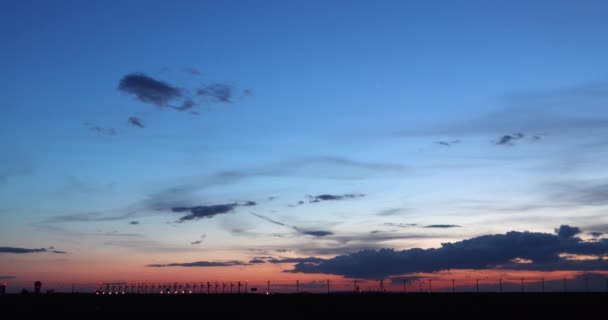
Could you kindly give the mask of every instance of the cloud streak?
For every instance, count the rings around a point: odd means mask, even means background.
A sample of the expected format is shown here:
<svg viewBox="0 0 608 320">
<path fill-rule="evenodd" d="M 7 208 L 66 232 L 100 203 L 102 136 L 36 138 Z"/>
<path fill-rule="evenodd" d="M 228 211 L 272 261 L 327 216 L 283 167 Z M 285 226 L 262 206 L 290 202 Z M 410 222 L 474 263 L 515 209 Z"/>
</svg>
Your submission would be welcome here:
<svg viewBox="0 0 608 320">
<path fill-rule="evenodd" d="M 180 263 L 158 264 L 150 264 L 146 266 L 149 267 L 162 268 L 167 267 L 220 267 L 241 266 L 245 266 L 250 264 L 240 261 L 195 261 L 197 262 Z"/>
<path fill-rule="evenodd" d="M 27 248 L 11 247 L 0 247 L 0 253 L 24 254 L 33 253 L 48 253 L 63 254 L 67 254 L 67 252 L 55 250 L 44 248 L 37 248 L 31 249 Z"/>
<path fill-rule="evenodd" d="M 266 216 L 254 213 L 250 213 L 257 217 L 273 224 L 288 228 L 293 230 L 301 234 L 308 235 L 316 237 L 324 237 L 328 236 L 333 235 L 333 232 L 322 230 L 307 229 L 288 224 L 278 221 L 272 219 Z"/>
<path fill-rule="evenodd" d="M 428 225 L 423 227 L 426 228 L 439 228 L 443 229 L 450 228 L 457 228 L 461 227 L 460 225 L 448 224 L 432 224 L 434 225 Z"/>
</svg>

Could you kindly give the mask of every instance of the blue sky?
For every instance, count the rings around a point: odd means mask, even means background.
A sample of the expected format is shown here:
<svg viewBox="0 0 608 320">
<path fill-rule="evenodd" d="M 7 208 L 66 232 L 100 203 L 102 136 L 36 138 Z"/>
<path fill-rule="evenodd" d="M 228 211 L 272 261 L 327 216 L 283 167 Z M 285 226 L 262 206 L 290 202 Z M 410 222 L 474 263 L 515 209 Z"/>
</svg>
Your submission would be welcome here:
<svg viewBox="0 0 608 320">
<path fill-rule="evenodd" d="M 515 230 L 549 232 L 563 224 L 581 227 L 583 240 L 593 238 L 587 232 L 608 232 L 608 220 L 605 216 L 607 175 L 603 166 L 608 140 L 608 81 L 605 60 L 608 5 L 602 1 L 236 1 L 88 1 L 4 1 L 0 6 L 0 33 L 6 48 L 0 52 L 2 115 L 0 119 L 0 245 L 22 248 L 55 247 L 67 253 L 69 264 L 90 259 L 84 252 L 138 256 L 129 264 L 134 271 L 146 264 L 251 258 L 249 249 L 272 250 L 287 247 L 291 256 L 333 256 L 362 249 L 436 247 L 444 242 Z M 147 79 L 179 91 L 179 96 L 165 104 L 146 102 L 140 85 Z M 182 215 L 174 208 L 221 205 L 236 204 L 228 211 L 176 224 Z M 224 102 L 211 89 L 224 87 L 231 94 Z M 175 109 L 191 97 L 197 105 L 183 112 Z M 54 257 L 39 255 L 24 262 L 45 261 Z M 330 231 L 330 236 L 310 236 L 309 231 Z M 331 195 L 338 198 L 315 201 L 317 195 Z M 423 228 L 430 225 L 458 225 L 450 228 Z M 131 75 L 127 89 L 118 86 Z M 189 244 L 203 238 L 202 247 Z M 0 260 L 15 258 L 0 252 Z M 141 126 L 128 122 L 133 117 Z"/>
</svg>

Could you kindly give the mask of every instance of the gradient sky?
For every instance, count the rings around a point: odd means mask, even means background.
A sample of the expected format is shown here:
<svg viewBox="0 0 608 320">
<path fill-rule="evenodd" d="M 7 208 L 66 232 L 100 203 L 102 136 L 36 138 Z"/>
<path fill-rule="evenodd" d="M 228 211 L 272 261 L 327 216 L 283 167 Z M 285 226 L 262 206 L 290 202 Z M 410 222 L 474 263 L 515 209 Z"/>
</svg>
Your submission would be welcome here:
<svg viewBox="0 0 608 320">
<path fill-rule="evenodd" d="M 604 167 L 608 149 L 608 41 L 608 4 L 604 1 L 45 1 L 1 1 L 0 34 L 4 44 L 0 54 L 2 116 L 0 128 L 0 277 L 21 285 L 42 277 L 46 282 L 252 280 L 332 279 L 350 284 L 350 278 L 375 279 L 440 272 L 451 269 L 464 279 L 476 268 L 492 275 L 546 271 L 578 278 L 583 272 L 607 270 L 608 234 L 608 173 Z M 555 248 L 526 256 L 521 246 L 496 261 L 479 252 L 479 261 L 469 265 L 448 259 L 446 264 L 409 267 L 412 257 L 394 261 L 395 268 L 385 269 L 380 251 L 367 251 L 372 262 L 353 275 L 351 263 L 341 264 L 337 254 L 357 262 L 359 250 L 389 248 L 400 250 L 438 248 L 443 243 L 473 239 L 486 246 L 484 235 L 508 235 L 509 230 L 533 245 L 556 240 Z M 555 233 L 561 225 L 581 228 L 572 234 Z M 505 255 L 506 246 L 491 243 L 488 250 Z M 196 267 L 170 265 L 199 262 Z M 324 260 L 279 260 L 312 257 Z"/>
</svg>

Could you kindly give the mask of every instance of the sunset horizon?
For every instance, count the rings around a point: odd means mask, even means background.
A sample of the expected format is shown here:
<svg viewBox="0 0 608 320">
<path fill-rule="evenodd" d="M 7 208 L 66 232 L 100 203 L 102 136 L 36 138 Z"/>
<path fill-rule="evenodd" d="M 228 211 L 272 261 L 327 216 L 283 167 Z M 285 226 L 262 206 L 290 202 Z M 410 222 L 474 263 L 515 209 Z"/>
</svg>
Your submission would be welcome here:
<svg viewBox="0 0 608 320">
<path fill-rule="evenodd" d="M 2 112 L 0 119 L 0 281 L 9 293 L 34 292 L 34 281 L 42 281 L 42 292 L 86 293 L 148 290 L 155 294 L 177 285 L 195 293 L 234 293 L 427 292 L 608 292 L 608 175 L 604 167 L 604 152 L 608 153 L 608 41 L 608 3 L 601 1 L 345 1 L 66 1 L 8 1 L 0 3 L 0 31 L 7 46 L 0 52 Z"/>
</svg>

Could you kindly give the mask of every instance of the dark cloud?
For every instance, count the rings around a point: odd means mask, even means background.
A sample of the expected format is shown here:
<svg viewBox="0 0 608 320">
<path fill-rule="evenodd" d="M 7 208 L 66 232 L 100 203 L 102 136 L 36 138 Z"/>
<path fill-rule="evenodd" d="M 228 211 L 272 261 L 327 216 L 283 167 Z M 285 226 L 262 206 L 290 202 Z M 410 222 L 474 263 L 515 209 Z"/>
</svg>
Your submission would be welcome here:
<svg viewBox="0 0 608 320">
<path fill-rule="evenodd" d="M 251 264 L 259 264 L 266 263 L 266 261 L 261 259 L 253 259 L 248 262 Z"/>
<path fill-rule="evenodd" d="M 128 123 L 132 125 L 140 128 L 144 128 L 145 127 L 141 119 L 133 116 L 128 118 Z"/>
<path fill-rule="evenodd" d="M 497 145 L 504 145 L 511 146 L 513 145 L 513 141 L 518 140 L 524 138 L 525 135 L 522 133 L 513 133 L 515 134 L 510 134 L 504 135 L 497 141 L 494 143 Z"/>
<path fill-rule="evenodd" d="M 274 220 L 270 218 L 259 214 L 254 213 L 250 213 L 253 215 L 259 218 L 274 224 L 285 227 L 289 228 L 297 232 L 305 235 L 309 235 L 317 237 L 323 237 L 333 235 L 333 232 L 322 230 L 313 230 L 299 227 L 292 225 L 287 224 L 279 221 Z"/>
<path fill-rule="evenodd" d="M 460 143 L 461 141 L 457 139 L 458 140 L 453 140 L 447 141 L 445 140 L 435 141 L 435 144 L 448 147 L 453 145 L 456 144 Z"/>
<path fill-rule="evenodd" d="M 203 234 L 201 237 L 201 239 L 196 241 L 191 242 L 192 245 L 201 244 L 206 238 L 206 234 Z"/>
<path fill-rule="evenodd" d="M 320 195 L 312 196 L 308 195 L 307 197 L 309 198 L 309 203 L 315 203 L 323 201 L 327 201 L 340 200 L 357 198 L 366 196 L 363 194 L 350 194 L 336 195 L 326 194 L 322 194 Z"/>
<path fill-rule="evenodd" d="M 426 228 L 455 228 L 460 227 L 462 226 L 450 224 L 435 224 L 433 225 L 428 225 L 423 227 Z"/>
<path fill-rule="evenodd" d="M 197 95 L 211 99 L 213 102 L 230 103 L 232 102 L 233 94 L 233 90 L 232 86 L 226 84 L 218 83 L 214 83 L 197 89 L 196 93 Z"/>
<path fill-rule="evenodd" d="M 215 205 L 202 206 L 184 207 L 172 207 L 170 211 L 179 213 L 184 212 L 189 212 L 191 213 L 180 218 L 177 222 L 181 223 L 182 222 L 201 219 L 202 218 L 211 218 L 219 214 L 224 214 L 232 212 L 236 207 L 241 206 L 254 206 L 256 203 L 252 201 L 246 201 L 243 203 L 235 203 Z"/>
<path fill-rule="evenodd" d="M 571 238 L 580 233 L 582 233 L 581 232 L 580 228 L 576 227 L 572 227 L 567 225 L 561 225 L 560 227 L 555 229 L 554 231 L 558 234 L 558 236 L 565 238 Z"/>
<path fill-rule="evenodd" d="M 159 267 L 157 268 L 164 267 L 218 267 L 241 266 L 248 265 L 250 264 L 240 261 L 195 261 L 197 262 L 181 263 L 159 264 L 150 264 L 146 266 L 151 267 Z"/>
<path fill-rule="evenodd" d="M 119 84 L 118 89 L 127 93 L 135 96 L 142 102 L 155 105 L 159 107 L 165 107 L 169 106 L 169 103 L 175 99 L 182 97 L 182 93 L 181 90 L 166 83 L 150 77 L 142 73 L 134 73 L 123 76 Z"/>
<path fill-rule="evenodd" d="M 291 272 L 335 274 L 347 277 L 377 279 L 389 276 L 420 272 L 434 272 L 451 269 L 471 269 L 500 268 L 512 264 L 514 260 L 518 258 L 532 261 L 532 263 L 520 264 L 522 269 L 539 270 L 552 270 L 566 264 L 573 270 L 583 270 L 589 266 L 585 261 L 574 261 L 564 258 L 560 254 L 589 255 L 595 255 L 600 256 L 608 254 L 608 240 L 604 239 L 597 241 L 584 241 L 579 238 L 545 233 L 523 232 L 512 231 L 504 234 L 485 235 L 452 243 L 443 243 L 440 248 L 423 249 L 417 248 L 399 251 L 393 249 L 365 250 L 350 254 L 342 255 L 316 263 L 297 263 Z M 598 270 L 608 270 L 608 263 L 604 260 L 598 260 L 590 262 Z M 572 227 L 565 226 L 564 230 Z"/>
<path fill-rule="evenodd" d="M 16 278 L 16 276 L 4 275 L 0 275 L 0 278 L 1 280 L 14 279 Z"/>
<path fill-rule="evenodd" d="M 44 248 L 31 249 L 27 248 L 9 247 L 0 247 L 0 253 L 12 253 L 16 254 L 37 253 L 51 253 L 62 254 L 66 254 L 67 252 L 55 250 Z"/>
<path fill-rule="evenodd" d="M 317 237 L 323 237 L 333 235 L 334 233 L 329 231 L 317 230 L 309 230 L 298 228 L 295 229 L 295 230 L 300 232 L 300 233 Z"/>
<path fill-rule="evenodd" d="M 601 232 L 591 232 L 588 234 L 595 238 L 598 238 L 602 236 L 604 234 Z"/>
<path fill-rule="evenodd" d="M 129 224 L 132 225 L 137 225 L 141 223 L 138 221 L 130 221 Z"/>
<path fill-rule="evenodd" d="M 108 127 L 104 127 L 102 126 L 89 123 L 84 123 L 84 127 L 85 126 L 91 131 L 101 135 L 114 136 L 118 134 L 118 130 L 114 128 Z"/>
</svg>

